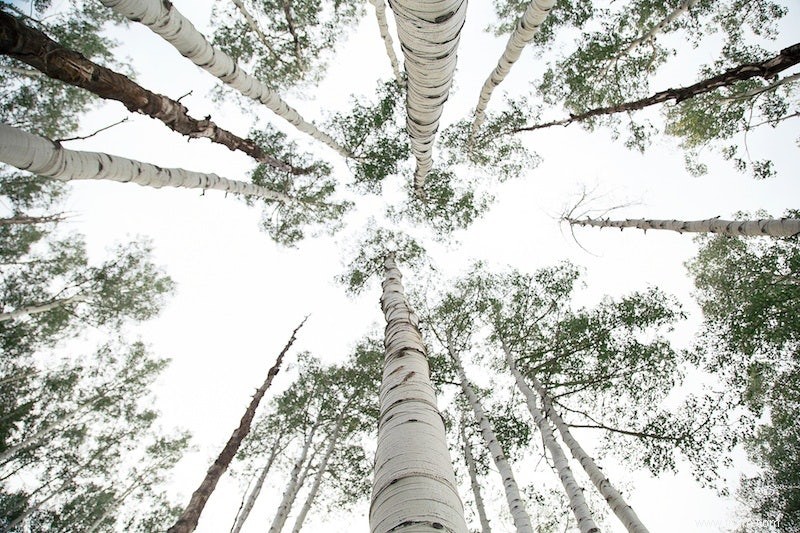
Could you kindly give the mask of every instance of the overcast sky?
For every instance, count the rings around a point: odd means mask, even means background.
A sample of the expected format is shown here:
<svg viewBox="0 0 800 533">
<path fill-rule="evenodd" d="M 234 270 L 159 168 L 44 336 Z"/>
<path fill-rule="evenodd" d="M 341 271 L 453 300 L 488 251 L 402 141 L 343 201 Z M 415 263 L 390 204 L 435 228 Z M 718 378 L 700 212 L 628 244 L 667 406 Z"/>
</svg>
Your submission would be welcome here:
<svg viewBox="0 0 800 533">
<path fill-rule="evenodd" d="M 342 361 L 355 342 L 376 325 L 382 328 L 377 282 L 359 298 L 349 300 L 333 280 L 346 258 L 341 255 L 368 215 L 382 212 L 383 202 L 377 198 L 365 199 L 340 235 L 304 241 L 295 249 L 279 248 L 258 228 L 260 211 L 222 193 L 146 188 L 119 183 L 76 182 L 67 208 L 79 215 L 69 223 L 87 235 L 91 253 L 100 259 L 112 244 L 140 234 L 154 240 L 156 261 L 164 266 L 179 286 L 162 314 L 139 331 L 155 352 L 174 361 L 156 387 L 165 426 L 178 425 L 193 432 L 196 451 L 185 458 L 173 476 L 173 487 L 184 505 L 240 418 L 247 402 L 291 332 L 306 313 L 312 314 L 292 353 L 308 349 L 325 361 Z M 675 139 L 657 138 L 645 155 L 629 151 L 602 130 L 589 134 L 576 125 L 528 134 L 524 141 L 544 159 L 522 179 L 498 186 L 493 209 L 468 231 L 457 234 L 460 246 L 432 247 L 433 260 L 442 276 L 458 275 L 476 258 L 529 271 L 567 258 L 586 269 L 583 304 L 656 284 L 679 298 L 695 320 L 677 330 L 675 341 L 686 346 L 697 322 L 691 284 L 682 265 L 695 251 L 691 236 L 662 232 L 575 230 L 584 252 L 555 219 L 585 186 L 605 195 L 598 207 L 632 202 L 619 216 L 688 219 L 731 216 L 735 211 L 763 209 L 779 215 L 786 207 L 798 207 L 800 192 L 796 121 L 750 135 L 748 146 L 754 158 L 774 158 L 779 177 L 761 182 L 735 172 L 730 164 L 708 152 L 709 175 L 697 179 L 687 174 Z M 173 48 L 139 24 L 119 32 L 120 53 L 131 57 L 140 85 L 175 98 L 192 91 L 183 101 L 193 116 L 211 115 L 218 124 L 246 136 L 251 120 L 233 105 L 212 102 L 208 94 L 217 81 L 180 56 Z M 606 471 L 627 484 L 630 501 L 651 531 L 723 531 L 731 522 L 734 500 L 697 487 L 687 473 L 657 479 L 605 462 Z M 203 140 L 190 142 L 147 117 L 133 116 L 129 122 L 85 141 L 68 143 L 69 148 L 103 151 L 165 166 L 216 173 L 233 179 L 246 179 L 249 159 Z M 350 93 L 367 95 L 391 73 L 370 5 L 362 22 L 338 48 L 328 76 L 319 87 L 286 97 L 306 118 L 320 121 L 330 112 L 345 109 Z M 470 114 L 482 83 L 496 63 L 506 40 L 481 33 L 487 22 L 486 6 L 472 1 L 462 36 L 454 91 L 446 105 L 442 126 Z M 198 533 L 227 531 L 238 508 L 242 487 L 227 476 L 205 509 Z M 503 90 L 523 95 L 543 63 L 528 49 L 488 108 L 498 110 Z M 311 515 L 307 530 L 351 531 L 366 530 L 366 503 L 356 514 L 332 519 Z M 84 134 L 128 115 L 122 105 L 111 103 L 89 113 L 81 128 Z M 210 0 L 174 0 L 174 5 L 208 35 Z M 346 166 L 333 151 L 292 132 L 293 138 L 336 166 L 337 175 L 348 181 Z M 662 75 L 653 87 L 662 88 L 694 81 L 694 71 L 674 68 Z M 273 515 L 270 500 L 261 501 L 245 531 L 264 531 Z M 776 51 L 787 44 L 800 25 L 796 11 L 783 22 L 783 41 L 768 47 Z M 257 108 L 259 118 L 289 132 L 290 128 L 264 108 Z M 714 50 L 700 50 L 680 65 L 713 60 Z M 271 485 L 273 501 L 281 495 L 283 478 Z M 289 384 L 291 372 L 285 372 L 276 381 L 278 389 Z M 414 278 L 406 275 L 406 286 L 413 288 Z M 737 455 L 736 468 L 748 468 Z M 657 109 L 648 115 L 659 121 Z"/>
</svg>

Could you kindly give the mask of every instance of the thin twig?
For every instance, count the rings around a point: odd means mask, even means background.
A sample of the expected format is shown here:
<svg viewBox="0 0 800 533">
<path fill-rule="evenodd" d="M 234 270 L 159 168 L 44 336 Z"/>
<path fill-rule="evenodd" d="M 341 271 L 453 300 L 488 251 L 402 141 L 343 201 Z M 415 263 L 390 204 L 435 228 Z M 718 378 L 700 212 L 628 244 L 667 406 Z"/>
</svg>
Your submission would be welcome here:
<svg viewBox="0 0 800 533">
<path fill-rule="evenodd" d="M 121 120 L 117 122 L 107 126 L 101 128 L 88 135 L 82 136 L 77 136 L 68 138 L 56 139 L 53 141 L 59 144 L 64 142 L 78 140 L 84 140 L 92 137 L 104 131 L 112 128 L 123 123 L 128 121 L 130 117 L 126 117 Z"/>
</svg>

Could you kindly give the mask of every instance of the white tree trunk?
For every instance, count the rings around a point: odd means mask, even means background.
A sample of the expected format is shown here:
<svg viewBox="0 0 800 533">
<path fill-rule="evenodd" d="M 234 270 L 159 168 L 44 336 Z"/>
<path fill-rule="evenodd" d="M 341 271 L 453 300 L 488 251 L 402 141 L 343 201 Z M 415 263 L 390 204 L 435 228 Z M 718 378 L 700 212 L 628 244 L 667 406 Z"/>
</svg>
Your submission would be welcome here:
<svg viewBox="0 0 800 533">
<path fill-rule="evenodd" d="M 466 0 L 389 0 L 390 5 L 395 15 L 398 35 L 405 58 L 404 66 L 407 74 L 407 127 L 417 165 L 414 177 L 414 188 L 417 195 L 423 197 L 424 179 L 433 166 L 432 149 L 444 103 L 448 97 L 456 64 L 456 56 L 461 28 L 464 24 L 467 4 Z"/>
<path fill-rule="evenodd" d="M 388 533 L 402 527 L 404 533 L 429 532 L 435 529 L 453 533 L 467 533 L 462 503 L 458 494 L 454 473 L 448 449 L 443 421 L 436 404 L 435 391 L 430 381 L 426 350 L 418 326 L 418 318 L 407 303 L 401 281 L 402 277 L 396 266 L 393 254 L 387 254 L 384 264 L 385 272 L 381 304 L 387 323 L 385 335 L 385 360 L 380 395 L 380 412 L 378 422 L 378 435 L 370 513 L 370 528 L 372 533 Z"/>
<path fill-rule="evenodd" d="M 374 6 L 377 21 L 381 37 L 384 43 L 389 60 L 396 79 L 400 86 L 404 86 L 405 84 L 396 54 L 394 48 L 386 17 L 386 8 L 384 0 L 368 0 Z"/>
<path fill-rule="evenodd" d="M 302 528 L 303 523 L 311 507 L 316 496 L 327 468 L 328 463 L 335 450 L 350 402 L 349 400 L 338 416 L 333 432 L 328 438 L 328 445 L 320 462 L 313 482 L 308 495 L 296 519 L 293 529 L 293 533 L 299 533 Z"/>
<path fill-rule="evenodd" d="M 264 467 L 259 474 L 255 484 L 240 512 L 235 521 L 230 533 L 239 533 L 248 517 L 262 489 L 268 473 L 278 454 L 280 449 L 280 443 L 281 433 L 272 448 L 269 459 Z"/>
<path fill-rule="evenodd" d="M 474 138 L 485 119 L 485 112 L 494 90 L 503 81 L 510 71 L 512 66 L 519 58 L 524 47 L 529 44 L 538 32 L 541 25 L 554 5 L 556 0 L 532 0 L 528 5 L 525 12 L 518 22 L 506 45 L 505 49 L 495 69 L 485 82 L 482 88 L 475 111 L 475 116 L 472 126 L 470 139 Z"/>
<path fill-rule="evenodd" d="M 296 496 L 305 478 L 313 458 L 306 463 L 306 459 L 313 444 L 313 438 L 320 424 L 318 420 L 312 427 L 308 436 L 305 441 L 302 451 L 296 462 L 290 475 L 289 482 L 284 492 L 282 500 L 279 506 L 275 517 L 269 529 L 269 533 L 278 533 L 282 530 Z"/>
<path fill-rule="evenodd" d="M 471 446 L 465 427 L 465 422 L 462 417 L 461 424 L 461 434 L 464 445 L 464 457 L 470 477 L 471 486 L 481 527 L 482 533 L 491 533 L 490 525 L 486 513 L 479 483 L 476 465 Z"/>
<path fill-rule="evenodd" d="M 731 236 L 757 236 L 792 237 L 800 234 L 800 219 L 783 218 L 779 219 L 765 219 L 741 221 L 724 220 L 718 218 L 696 221 L 662 220 L 644 219 L 611 220 L 607 219 L 572 219 L 566 218 L 567 222 L 572 225 L 601 227 L 612 227 L 621 229 L 628 228 L 637 228 L 645 231 L 650 230 L 668 230 L 680 233 L 688 232 L 701 233 L 714 233 Z"/>
<path fill-rule="evenodd" d="M 100 0 L 103 4 L 129 19 L 143 24 L 170 43 L 184 56 L 225 83 L 248 97 L 260 102 L 301 131 L 326 144 L 344 156 L 349 157 L 350 153 L 329 136 L 304 119 L 276 93 L 247 73 L 228 55 L 212 46 L 205 38 L 170 2 L 159 0 Z"/>
<path fill-rule="evenodd" d="M 475 418 L 479 425 L 483 439 L 497 468 L 502 480 L 509 509 L 515 526 L 518 533 L 533 533 L 530 517 L 526 511 L 524 501 L 521 496 L 512 470 L 508 462 L 503 449 L 498 441 L 491 422 L 486 415 L 478 398 L 468 380 L 458 354 L 450 347 L 448 339 L 447 350 L 455 365 L 459 378 L 462 391 L 472 408 Z"/>
<path fill-rule="evenodd" d="M 614 487 L 593 459 L 589 456 L 572 435 L 570 430 L 558 413 L 554 410 L 550 396 L 542 384 L 535 376 L 531 376 L 531 381 L 536 391 L 542 398 L 545 414 L 555 425 L 561 435 L 563 441 L 569 448 L 573 456 L 582 466 L 597 489 L 607 502 L 612 510 L 630 533 L 648 533 L 648 529 L 642 523 L 632 508 L 626 502 L 619 491 Z"/>
<path fill-rule="evenodd" d="M 502 346 L 505 353 L 507 362 L 519 389 L 525 398 L 528 409 L 539 429 L 546 447 L 549 451 L 555 467 L 570 502 L 570 506 L 576 519 L 579 530 L 583 533 L 599 533 L 599 529 L 592 518 L 590 511 L 583 495 L 583 490 L 577 483 L 571 470 L 567 459 L 561 446 L 555 439 L 552 428 L 536 403 L 536 396 L 532 389 L 528 386 L 518 369 L 510 351 L 503 340 Z"/>
<path fill-rule="evenodd" d="M 214 174 L 200 173 L 177 168 L 171 169 L 103 153 L 78 151 L 66 149 L 46 138 L 31 134 L 5 124 L 0 124 L 0 162 L 43 176 L 65 181 L 103 179 L 121 182 L 132 182 L 141 185 L 159 188 L 163 186 L 219 190 L 231 193 L 247 195 L 282 202 L 293 201 L 288 196 L 251 183 L 226 179 Z"/>
<path fill-rule="evenodd" d="M 57 299 L 45 304 L 27 306 L 16 310 L 4 313 L 0 313 L 0 323 L 11 320 L 15 320 L 22 317 L 48 311 L 74 303 L 82 302 L 88 299 L 88 295 L 82 294 L 77 294 L 67 298 Z"/>
<path fill-rule="evenodd" d="M 8 447 L 0 453 L 0 465 L 4 464 L 11 460 L 17 453 L 34 445 L 51 434 L 84 415 L 99 398 L 99 397 L 78 408 L 54 422 L 41 428 L 33 434 L 21 441 Z"/>
</svg>

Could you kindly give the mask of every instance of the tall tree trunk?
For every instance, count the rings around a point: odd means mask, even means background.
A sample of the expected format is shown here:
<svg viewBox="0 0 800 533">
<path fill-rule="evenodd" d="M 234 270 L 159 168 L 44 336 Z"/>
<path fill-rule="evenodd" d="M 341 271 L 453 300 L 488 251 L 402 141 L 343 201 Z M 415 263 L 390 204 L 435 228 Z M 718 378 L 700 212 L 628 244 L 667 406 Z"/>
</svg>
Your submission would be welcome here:
<svg viewBox="0 0 800 533">
<path fill-rule="evenodd" d="M 603 219 L 578 219 L 564 218 L 571 225 L 600 227 L 612 227 L 621 229 L 628 228 L 637 228 L 645 231 L 650 230 L 668 230 L 677 232 L 714 233 L 732 236 L 757 236 L 792 237 L 800 234 L 800 219 L 783 218 L 779 219 L 766 219 L 737 221 L 715 218 L 697 221 L 638 219 L 615 220 Z"/>
<path fill-rule="evenodd" d="M 191 533 L 196 527 L 201 513 L 207 501 L 217 484 L 219 479 L 226 470 L 239 448 L 242 441 L 247 435 L 259 404 L 265 393 L 278 373 L 284 357 L 296 339 L 296 335 L 307 319 L 307 316 L 294 330 L 286 345 L 280 353 L 262 385 L 258 388 L 240 421 L 239 426 L 235 429 L 222 451 L 209 469 L 205 477 L 198 488 L 193 494 L 189 503 L 173 526 L 168 529 L 168 533 Z"/>
<path fill-rule="evenodd" d="M 580 463 L 599 492 L 605 499 L 612 510 L 630 533 L 649 533 L 647 529 L 630 506 L 626 502 L 619 491 L 614 487 L 595 462 L 593 458 L 589 456 L 572 435 L 570 430 L 558 413 L 554 410 L 550 396 L 542 384 L 535 376 L 531 376 L 531 381 L 535 389 L 542 399 L 545 414 L 555 425 L 561 435 L 562 439 L 570 450 L 574 458 Z"/>
<path fill-rule="evenodd" d="M 398 33 L 405 59 L 404 65 L 407 75 L 407 127 L 411 142 L 412 151 L 417 163 L 414 179 L 414 189 L 418 197 L 424 198 L 424 180 L 433 165 L 432 149 L 444 104 L 448 97 L 455 69 L 460 32 L 465 20 L 467 2 L 463 0 L 438 0 L 434 1 L 412 0 L 389 0 L 390 5 L 395 15 Z"/>
<path fill-rule="evenodd" d="M 172 130 L 192 138 L 207 138 L 232 150 L 240 150 L 258 161 L 281 171 L 296 174 L 308 173 L 309 169 L 296 168 L 270 155 L 253 140 L 241 138 L 211 122 L 210 117 L 200 120 L 190 116 L 186 107 L 179 102 L 147 90 L 123 75 L 92 62 L 79 53 L 62 46 L 37 29 L 30 28 L 17 19 L 0 11 L 0 52 L 28 64 L 50 77 L 87 90 L 102 98 L 121 102 L 128 110 L 141 113 L 161 121 Z"/>
<path fill-rule="evenodd" d="M 515 379 L 517 386 L 524 396 L 529 411 L 539 429 L 546 447 L 549 451 L 568 498 L 574 515 L 581 533 L 599 533 L 599 529 L 593 519 L 585 500 L 582 489 L 577 483 L 575 479 L 563 450 L 554 437 L 552 428 L 536 403 L 536 395 L 527 384 L 518 369 L 511 353 L 504 340 L 501 340 L 507 363 Z"/>
<path fill-rule="evenodd" d="M 369 0 L 375 9 L 375 12 L 380 34 L 385 46 L 388 57 L 397 82 L 400 86 L 404 86 L 405 84 L 396 54 L 393 45 L 391 34 L 390 34 L 386 17 L 386 6 L 384 0 Z"/>
<path fill-rule="evenodd" d="M 385 256 L 383 290 L 381 304 L 387 323 L 385 334 L 385 360 L 380 395 L 380 407 L 378 423 L 378 435 L 370 513 L 371 533 L 389 533 L 410 526 L 416 531 L 439 529 L 454 533 L 467 533 L 462 503 L 459 497 L 447 444 L 443 421 L 436 404 L 435 391 L 430 380 L 426 350 L 418 326 L 418 317 L 408 305 L 393 252 Z"/>
<path fill-rule="evenodd" d="M 271 468 L 280 450 L 280 445 L 283 434 L 281 431 L 276 440 L 271 450 L 269 458 L 265 466 L 261 470 L 254 486 L 240 512 L 237 516 L 230 533 L 239 533 L 248 517 L 261 491 L 267 475 Z"/>
<path fill-rule="evenodd" d="M 172 3 L 160 0 L 100 0 L 103 4 L 129 19 L 143 24 L 170 43 L 184 56 L 203 69 L 246 96 L 260 102 L 301 131 L 326 144 L 344 156 L 349 157 L 350 153 L 332 138 L 304 119 L 277 94 L 264 84 L 245 72 L 230 56 L 212 46 L 198 30 L 176 9 Z"/>
<path fill-rule="evenodd" d="M 494 70 L 484 83 L 478 101 L 474 114 L 475 116 L 471 129 L 470 140 L 474 138 L 485 119 L 485 112 L 494 90 L 503 81 L 510 71 L 513 65 L 519 58 L 524 47 L 531 42 L 538 32 L 540 27 L 555 4 L 555 0 L 532 0 L 528 5 L 523 15 L 519 20 L 507 43 L 504 51 Z"/>
<path fill-rule="evenodd" d="M 307 473 L 314 459 L 313 454 L 311 459 L 306 463 L 309 451 L 313 445 L 313 439 L 316 432 L 322 423 L 318 420 L 316 420 L 305 440 L 304 445 L 290 475 L 289 481 L 285 490 L 277 511 L 269 530 L 269 533 L 280 533 L 289 514 L 292 505 L 300 488 L 304 482 Z"/>
<path fill-rule="evenodd" d="M 466 431 L 466 423 L 462 415 L 460 426 L 461 436 L 464 443 L 463 451 L 465 460 L 470 478 L 471 486 L 481 527 L 482 533 L 491 533 L 490 525 L 486 513 L 479 483 L 476 465 L 470 441 Z"/>
<path fill-rule="evenodd" d="M 486 415 L 478 398 L 468 380 L 458 354 L 451 348 L 449 339 L 447 339 L 447 350 L 456 368 L 462 390 L 473 411 L 475 419 L 479 425 L 484 442 L 501 477 L 503 484 L 506 498 L 515 527 L 518 533 L 533 533 L 530 517 L 526 511 L 524 501 L 521 496 L 513 473 L 501 445 L 498 441 L 491 422 Z"/>
<path fill-rule="evenodd" d="M 336 421 L 334 429 L 328 439 L 328 445 L 318 466 L 316 474 L 308 495 L 296 519 L 293 529 L 293 533 L 299 533 L 302 527 L 304 521 L 315 499 L 325 473 L 326 473 L 328 463 L 335 450 L 339 437 L 351 400 L 349 398 L 345 405 L 341 411 Z"/>
<path fill-rule="evenodd" d="M 749 79 L 759 77 L 767 80 L 800 62 L 800 42 L 780 51 L 778 55 L 757 63 L 747 63 L 732 68 L 716 76 L 702 80 L 690 86 L 664 90 L 642 99 L 604 107 L 595 108 L 579 114 L 573 115 L 565 119 L 523 127 L 512 130 L 512 132 L 530 131 L 560 125 L 564 126 L 598 116 L 638 110 L 654 105 L 671 101 L 678 103 L 702 94 Z"/>
<path fill-rule="evenodd" d="M 159 188 L 163 186 L 218 190 L 236 194 L 242 194 L 285 203 L 293 201 L 289 196 L 251 183 L 226 179 L 214 174 L 199 173 L 178 168 L 164 168 L 151 164 L 103 153 L 78 151 L 66 149 L 49 139 L 35 135 L 5 124 L 0 124 L 0 162 L 43 176 L 65 181 L 103 179 L 121 182 L 132 182 L 140 185 Z"/>
<path fill-rule="evenodd" d="M 31 305 L 12 311 L 0 313 L 0 323 L 11 320 L 14 320 L 24 316 L 41 313 L 76 303 L 82 302 L 88 299 L 88 295 L 84 294 L 77 294 L 67 298 L 56 299 L 45 304 Z"/>
</svg>

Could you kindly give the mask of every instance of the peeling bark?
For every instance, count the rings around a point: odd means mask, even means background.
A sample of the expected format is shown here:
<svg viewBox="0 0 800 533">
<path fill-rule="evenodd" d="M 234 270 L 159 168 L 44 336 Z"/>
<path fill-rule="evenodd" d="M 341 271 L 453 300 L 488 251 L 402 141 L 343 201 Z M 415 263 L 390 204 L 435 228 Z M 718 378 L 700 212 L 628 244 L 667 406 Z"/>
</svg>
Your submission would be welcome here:
<svg viewBox="0 0 800 533">
<path fill-rule="evenodd" d="M 603 219 L 576 219 L 566 218 L 565 221 L 572 225 L 600 227 L 613 227 L 622 230 L 626 228 L 637 228 L 644 231 L 651 230 L 668 230 L 680 233 L 713 233 L 731 236 L 755 236 L 792 237 L 800 235 L 800 219 L 783 218 L 779 219 L 765 219 L 737 221 L 716 218 L 697 221 L 638 219 L 615 220 Z"/>
<path fill-rule="evenodd" d="M 265 393 L 278 373 L 284 357 L 296 339 L 296 335 L 307 319 L 307 316 L 295 329 L 287 343 L 268 372 L 267 378 L 257 390 L 241 419 L 239 426 L 234 431 L 222 451 L 209 469 L 205 477 L 198 488 L 193 494 L 189 503 L 173 526 L 168 529 L 168 533 L 191 533 L 196 527 L 203 509 L 222 475 L 226 470 L 239 448 L 242 441 L 247 435 L 259 404 Z"/>
<path fill-rule="evenodd" d="M 230 193 L 250 195 L 259 198 L 287 203 L 293 201 L 289 196 L 251 183 L 226 179 L 214 174 L 199 173 L 178 168 L 164 168 L 151 164 L 103 153 L 79 151 L 66 149 L 49 139 L 25 132 L 5 124 L 0 124 L 0 161 L 26 171 L 63 181 L 104 179 L 121 182 L 132 182 L 144 186 L 159 188 L 163 186 L 219 190 Z"/>
<path fill-rule="evenodd" d="M 297 175 L 306 174 L 311 170 L 294 167 L 265 152 L 263 148 L 251 139 L 244 139 L 218 126 L 207 117 L 201 120 L 191 117 L 186 107 L 179 102 L 145 89 L 125 76 L 92 62 L 76 51 L 65 48 L 40 31 L 25 25 L 17 19 L 0 11 L 0 53 L 26 63 L 50 77 L 87 90 L 104 99 L 119 101 L 130 111 L 140 113 L 161 121 L 169 128 L 190 138 L 207 138 L 212 142 L 223 145 L 232 150 L 239 150 L 260 162 L 282 171 Z"/>
<path fill-rule="evenodd" d="M 350 153 L 332 138 L 304 119 L 275 92 L 246 72 L 228 55 L 212 46 L 198 30 L 169 1 L 155 0 L 100 0 L 103 4 L 129 19 L 143 24 L 170 43 L 183 55 L 194 63 L 244 95 L 263 104 L 301 131 L 326 144 L 345 157 L 351 157 Z"/>
<path fill-rule="evenodd" d="M 418 317 L 410 308 L 405 298 L 401 275 L 395 263 L 394 254 L 385 256 L 383 290 L 381 304 L 387 323 L 385 337 L 385 360 L 380 395 L 380 407 L 373 487 L 369 517 L 371 533 L 386 533 L 398 531 L 428 531 L 435 529 L 456 533 L 467 533 L 462 503 L 459 497 L 452 465 L 447 445 L 443 421 L 436 404 L 435 392 L 430 380 L 427 354 L 418 325 Z"/>
<path fill-rule="evenodd" d="M 579 529 L 583 533 L 599 533 L 599 529 L 596 525 L 583 495 L 583 490 L 577 483 L 561 446 L 555 439 L 552 428 L 537 404 L 535 394 L 525 381 L 518 369 L 511 353 L 503 340 L 502 347 L 506 356 L 506 361 L 515 379 L 517 386 L 525 398 L 528 409 L 534 421 L 539 429 L 545 445 L 550 454 L 569 501 Z"/>
<path fill-rule="evenodd" d="M 515 29 L 511 35 L 503 53 L 495 69 L 483 85 L 474 114 L 475 115 L 470 136 L 470 141 L 475 137 L 485 119 L 485 112 L 494 90 L 503 81 L 510 71 L 513 65 L 519 58 L 525 46 L 530 43 L 538 32 L 540 27 L 555 4 L 555 0 L 533 0 L 528 5 L 523 15 L 519 20 Z"/>
<path fill-rule="evenodd" d="M 564 126 L 598 116 L 638 110 L 654 105 L 671 101 L 678 103 L 723 87 L 729 86 L 741 81 L 758 77 L 765 79 L 769 79 L 800 62 L 800 42 L 780 51 L 778 55 L 761 62 L 743 64 L 732 68 L 716 76 L 698 82 L 690 86 L 664 90 L 642 99 L 609 106 L 592 109 L 583 113 L 571 115 L 569 118 L 515 129 L 511 132 L 531 131 L 559 125 Z"/>
<path fill-rule="evenodd" d="M 405 58 L 404 66 L 407 74 L 407 127 L 411 142 L 412 151 L 417 163 L 414 179 L 414 190 L 419 198 L 424 198 L 424 178 L 433 167 L 432 149 L 444 104 L 448 97 L 456 64 L 460 32 L 465 20 L 467 2 L 463 0 L 434 0 L 424 2 L 420 0 L 388 0 L 396 18 L 398 35 Z"/>
</svg>

